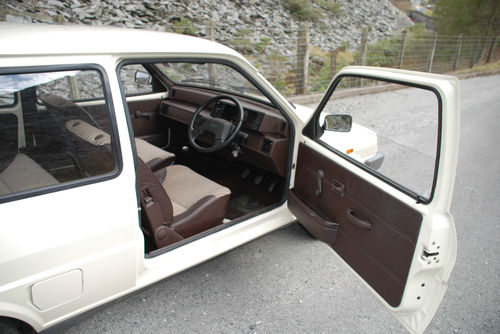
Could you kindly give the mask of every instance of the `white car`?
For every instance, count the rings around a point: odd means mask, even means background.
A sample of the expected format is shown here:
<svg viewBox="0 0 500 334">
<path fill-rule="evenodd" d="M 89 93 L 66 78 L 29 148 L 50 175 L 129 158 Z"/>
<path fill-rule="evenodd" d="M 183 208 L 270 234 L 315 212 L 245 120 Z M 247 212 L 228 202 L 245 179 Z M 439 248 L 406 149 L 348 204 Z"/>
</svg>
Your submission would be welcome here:
<svg viewBox="0 0 500 334">
<path fill-rule="evenodd" d="M 373 131 L 351 120 L 350 125 L 342 131 L 325 131 L 321 138 L 325 143 L 341 152 L 347 154 L 354 159 L 369 166 L 374 169 L 378 169 L 382 164 L 384 157 L 383 153 L 378 151 L 378 141 L 377 134 Z M 298 115 L 303 122 L 307 122 L 314 113 L 314 110 L 308 107 L 296 104 L 294 104 L 296 114 Z M 320 122 L 326 117 L 326 113 L 322 112 L 320 118 Z"/>
<path fill-rule="evenodd" d="M 411 333 L 422 332 L 431 320 L 444 295 L 456 255 L 456 233 L 450 209 L 457 160 L 459 128 L 459 84 L 455 77 L 389 69 L 350 66 L 337 74 L 318 109 L 305 119 L 240 53 L 214 42 L 175 34 L 122 29 L 62 26 L 0 24 L 0 220 L 0 331 L 21 332 L 54 329 L 96 307 L 140 289 L 298 220 L 317 239 L 327 243 L 366 285 Z M 354 77 L 411 86 L 409 94 L 431 93 L 436 103 L 428 117 L 440 118 L 432 132 L 437 136 L 427 195 L 412 186 L 413 173 L 405 183 L 406 169 L 396 163 L 395 174 L 383 174 L 340 150 L 344 142 L 333 148 L 320 137 L 327 131 L 347 131 L 342 125 L 353 118 L 334 114 L 322 117 L 321 112 L 338 84 Z M 396 120 L 404 109 L 386 105 L 389 113 L 393 107 Z M 417 122 L 403 122 L 410 127 L 417 126 Z"/>
</svg>

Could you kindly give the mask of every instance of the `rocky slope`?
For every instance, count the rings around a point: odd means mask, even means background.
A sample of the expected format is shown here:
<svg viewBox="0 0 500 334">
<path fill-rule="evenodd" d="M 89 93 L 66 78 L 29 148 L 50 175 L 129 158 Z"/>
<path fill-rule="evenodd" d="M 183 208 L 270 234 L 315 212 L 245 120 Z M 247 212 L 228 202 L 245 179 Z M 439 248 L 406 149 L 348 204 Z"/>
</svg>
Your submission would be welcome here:
<svg viewBox="0 0 500 334">
<path fill-rule="evenodd" d="M 311 12 L 307 21 L 299 19 L 290 9 L 290 3 L 305 3 L 305 0 L 198 0 L 165 1 L 155 0 L 131 1 L 105 0 L 26 0 L 22 1 L 4 0 L 0 5 L 0 20 L 12 22 L 35 22 L 73 24 L 108 25 L 164 31 L 173 30 L 206 37 L 209 33 L 208 22 L 213 21 L 215 39 L 240 49 L 245 53 L 252 53 L 255 47 L 271 46 L 285 56 L 289 56 L 295 52 L 298 29 L 305 25 L 309 26 L 310 43 L 324 50 L 330 50 L 347 45 L 354 47 L 358 45 L 362 29 L 366 27 L 370 28 L 369 41 L 377 40 L 396 33 L 412 24 L 409 19 L 386 0 L 312 0 Z"/>
</svg>

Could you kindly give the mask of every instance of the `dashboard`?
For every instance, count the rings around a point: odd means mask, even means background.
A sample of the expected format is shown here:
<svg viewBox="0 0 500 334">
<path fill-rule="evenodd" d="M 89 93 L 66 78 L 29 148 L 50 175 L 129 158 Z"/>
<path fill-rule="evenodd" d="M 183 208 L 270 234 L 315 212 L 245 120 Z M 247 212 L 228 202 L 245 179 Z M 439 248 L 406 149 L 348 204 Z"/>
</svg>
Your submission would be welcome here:
<svg viewBox="0 0 500 334">
<path fill-rule="evenodd" d="M 239 112 L 236 106 L 220 101 L 218 101 L 215 105 L 210 114 L 212 117 L 221 118 L 229 121 L 234 124 L 238 122 L 239 118 Z M 264 113 L 249 109 L 245 108 L 244 111 L 244 119 L 242 125 L 242 129 L 247 130 L 259 131 L 261 125 L 264 118 Z"/>
<path fill-rule="evenodd" d="M 245 133 L 245 139 L 238 142 L 241 150 L 238 160 L 255 166 L 281 176 L 286 176 L 287 161 L 289 146 L 289 125 L 285 118 L 273 107 L 267 104 L 241 97 L 237 97 L 244 110 L 244 119 L 240 131 Z M 201 89 L 182 87 L 173 87 L 168 98 L 160 103 L 159 115 L 173 124 L 189 125 L 197 108 L 210 98 L 215 97 L 214 93 Z M 233 123 L 239 121 L 239 112 L 236 106 L 229 102 L 220 100 L 200 114 L 224 119 Z M 218 152 L 222 155 L 231 156 L 231 149 L 228 147 Z"/>
</svg>

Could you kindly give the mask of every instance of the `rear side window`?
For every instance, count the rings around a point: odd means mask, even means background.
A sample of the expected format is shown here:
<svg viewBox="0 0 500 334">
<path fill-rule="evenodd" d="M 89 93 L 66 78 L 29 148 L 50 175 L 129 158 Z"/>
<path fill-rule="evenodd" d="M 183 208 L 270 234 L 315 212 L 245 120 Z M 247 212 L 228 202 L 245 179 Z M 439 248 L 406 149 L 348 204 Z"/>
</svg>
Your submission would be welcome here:
<svg viewBox="0 0 500 334">
<path fill-rule="evenodd" d="M 80 184 L 76 181 L 92 182 L 103 176 L 110 176 L 117 169 L 117 163 L 112 121 L 102 73 L 96 69 L 78 69 L 62 71 L 51 71 L 31 73 L 0 74 L 0 96 L 11 96 L 10 100 L 0 106 L 0 198 L 15 194 L 41 189 L 53 188 L 63 184 Z"/>
<path fill-rule="evenodd" d="M 4 94 L 0 95 L 0 108 L 5 107 L 11 106 L 14 104 L 15 100 L 15 95 L 12 93 L 6 93 L 8 94 Z"/>
</svg>

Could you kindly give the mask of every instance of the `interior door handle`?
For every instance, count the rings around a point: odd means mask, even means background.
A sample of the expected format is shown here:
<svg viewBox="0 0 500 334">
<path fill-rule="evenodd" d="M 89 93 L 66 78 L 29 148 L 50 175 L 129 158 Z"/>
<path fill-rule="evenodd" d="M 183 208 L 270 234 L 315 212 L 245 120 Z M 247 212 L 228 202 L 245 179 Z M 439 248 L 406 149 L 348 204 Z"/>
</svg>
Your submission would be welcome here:
<svg viewBox="0 0 500 334">
<path fill-rule="evenodd" d="M 345 188 L 344 184 L 343 184 L 335 179 L 333 179 L 331 185 L 332 190 L 336 192 L 338 195 L 343 196 L 344 194 Z"/>
<path fill-rule="evenodd" d="M 317 173 L 317 186 L 316 193 L 315 191 L 316 196 L 320 196 L 323 192 L 323 187 L 322 185 L 323 181 L 324 173 L 322 170 L 318 170 Z"/>
<path fill-rule="evenodd" d="M 152 114 L 151 113 L 143 112 L 139 110 L 137 110 L 134 115 L 136 119 L 137 118 L 146 118 L 148 119 L 152 117 Z"/>
<path fill-rule="evenodd" d="M 354 210 L 352 209 L 348 209 L 346 213 L 346 215 L 347 219 L 355 225 L 359 227 L 365 229 L 370 230 L 372 229 L 372 225 L 369 221 L 358 219 L 358 218 L 354 216 Z"/>
</svg>

